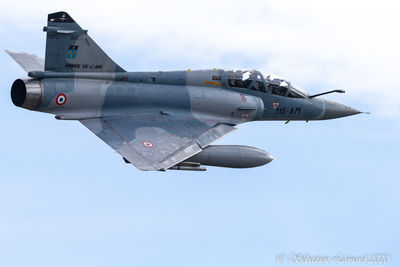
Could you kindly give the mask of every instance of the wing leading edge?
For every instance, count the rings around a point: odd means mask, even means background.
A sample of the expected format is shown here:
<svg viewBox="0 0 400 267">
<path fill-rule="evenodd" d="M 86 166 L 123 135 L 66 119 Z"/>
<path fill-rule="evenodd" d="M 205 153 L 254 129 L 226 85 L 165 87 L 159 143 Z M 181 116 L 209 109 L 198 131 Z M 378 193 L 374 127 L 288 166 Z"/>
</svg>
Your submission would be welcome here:
<svg viewBox="0 0 400 267">
<path fill-rule="evenodd" d="M 31 71 L 44 71 L 44 59 L 39 57 L 34 54 L 29 54 L 25 52 L 18 52 L 7 50 L 5 51 L 28 73 Z"/>
<path fill-rule="evenodd" d="M 200 152 L 204 148 L 214 141 L 236 129 L 235 127 L 217 122 L 203 121 L 190 117 L 181 118 L 159 115 L 152 116 L 138 116 L 118 117 L 100 118 L 79 120 L 84 125 L 112 148 L 136 167 L 141 170 L 165 170 Z"/>
</svg>

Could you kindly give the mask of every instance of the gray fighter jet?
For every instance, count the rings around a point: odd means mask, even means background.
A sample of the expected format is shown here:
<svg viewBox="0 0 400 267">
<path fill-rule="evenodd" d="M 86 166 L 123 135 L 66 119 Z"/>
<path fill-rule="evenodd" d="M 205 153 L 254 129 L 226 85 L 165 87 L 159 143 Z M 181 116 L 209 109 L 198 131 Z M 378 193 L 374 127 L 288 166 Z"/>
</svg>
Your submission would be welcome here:
<svg viewBox="0 0 400 267">
<path fill-rule="evenodd" d="M 142 170 L 205 170 L 204 165 L 234 168 L 246 168 L 259 166 L 269 163 L 273 158 L 269 153 L 257 148 L 235 145 L 209 145 L 237 128 L 233 127 L 246 122 L 277 120 L 287 121 L 296 120 L 306 121 L 331 119 L 358 114 L 359 111 L 344 105 L 316 97 L 325 94 L 344 91 L 336 90 L 314 95 L 310 95 L 291 82 L 274 76 L 253 70 L 224 70 L 220 69 L 202 70 L 143 72 L 127 72 L 113 61 L 66 12 L 57 12 L 48 15 L 48 24 L 43 29 L 47 34 L 45 59 L 22 52 L 6 51 L 28 74 L 29 78 L 18 79 L 12 84 L 11 93 L 12 102 L 18 107 L 53 114 L 60 120 L 78 120 L 122 156 L 126 163 L 130 163 Z"/>
</svg>

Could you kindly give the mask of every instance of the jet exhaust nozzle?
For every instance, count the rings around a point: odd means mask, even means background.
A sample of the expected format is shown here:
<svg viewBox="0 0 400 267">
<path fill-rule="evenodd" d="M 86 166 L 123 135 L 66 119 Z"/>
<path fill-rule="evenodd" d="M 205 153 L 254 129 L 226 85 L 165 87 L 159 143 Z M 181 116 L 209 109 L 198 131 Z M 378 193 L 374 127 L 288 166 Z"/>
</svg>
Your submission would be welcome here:
<svg viewBox="0 0 400 267">
<path fill-rule="evenodd" d="M 42 104 L 43 100 L 43 94 L 44 92 L 43 87 L 40 81 L 33 79 L 16 79 L 12 85 L 11 90 L 11 98 L 14 105 L 20 107 L 25 108 L 31 110 L 35 110 L 39 109 Z"/>
</svg>

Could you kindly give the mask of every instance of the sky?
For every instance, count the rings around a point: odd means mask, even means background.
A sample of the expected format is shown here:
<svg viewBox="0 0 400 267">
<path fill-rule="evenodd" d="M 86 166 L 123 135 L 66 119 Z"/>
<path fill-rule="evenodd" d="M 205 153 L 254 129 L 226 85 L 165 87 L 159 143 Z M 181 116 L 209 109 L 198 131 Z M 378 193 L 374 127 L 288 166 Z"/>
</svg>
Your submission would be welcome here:
<svg viewBox="0 0 400 267">
<path fill-rule="evenodd" d="M 69 1 L 65 3 L 50 1 L 16 1 L 2 0 L 0 12 L 0 48 L 29 52 L 44 57 L 45 35 L 42 30 L 48 13 L 66 10 L 118 64 L 129 71 L 222 68 L 256 69 L 286 77 L 312 94 L 334 89 L 343 89 L 347 92 L 325 97 L 369 113 L 335 120 L 308 122 L 253 122 L 238 126 L 238 130 L 217 143 L 249 145 L 268 151 L 275 159 L 268 165 L 250 169 L 228 169 L 211 167 L 205 172 L 142 172 L 123 162 L 121 157 L 77 121 L 56 121 L 53 116 L 17 108 L 10 101 L 11 82 L 27 74 L 5 53 L 0 53 L 0 109 L 2 117 L 0 175 L 0 266 L 172 266 L 293 266 L 296 256 L 327 257 L 332 261 L 339 256 L 358 257 L 384 254 L 391 257 L 386 265 L 400 266 L 400 207 L 398 170 L 400 145 L 400 95 L 398 75 L 400 64 L 399 4 L 395 1 L 253 1 L 128 1 L 116 0 L 111 2 Z M 359 266 L 364 264 L 345 264 L 345 266 Z"/>
</svg>

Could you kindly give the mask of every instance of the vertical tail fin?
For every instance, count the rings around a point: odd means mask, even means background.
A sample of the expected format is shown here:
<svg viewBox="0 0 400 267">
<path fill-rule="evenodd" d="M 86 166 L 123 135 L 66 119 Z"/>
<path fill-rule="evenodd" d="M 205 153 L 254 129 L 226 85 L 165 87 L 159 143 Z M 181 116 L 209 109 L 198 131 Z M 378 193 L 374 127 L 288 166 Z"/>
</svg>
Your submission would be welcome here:
<svg viewBox="0 0 400 267">
<path fill-rule="evenodd" d="M 118 65 L 91 39 L 87 33 L 87 30 L 83 30 L 66 12 L 57 12 L 48 15 L 48 25 L 43 29 L 47 34 L 46 44 L 45 71 L 72 72 L 126 72 Z"/>
</svg>

